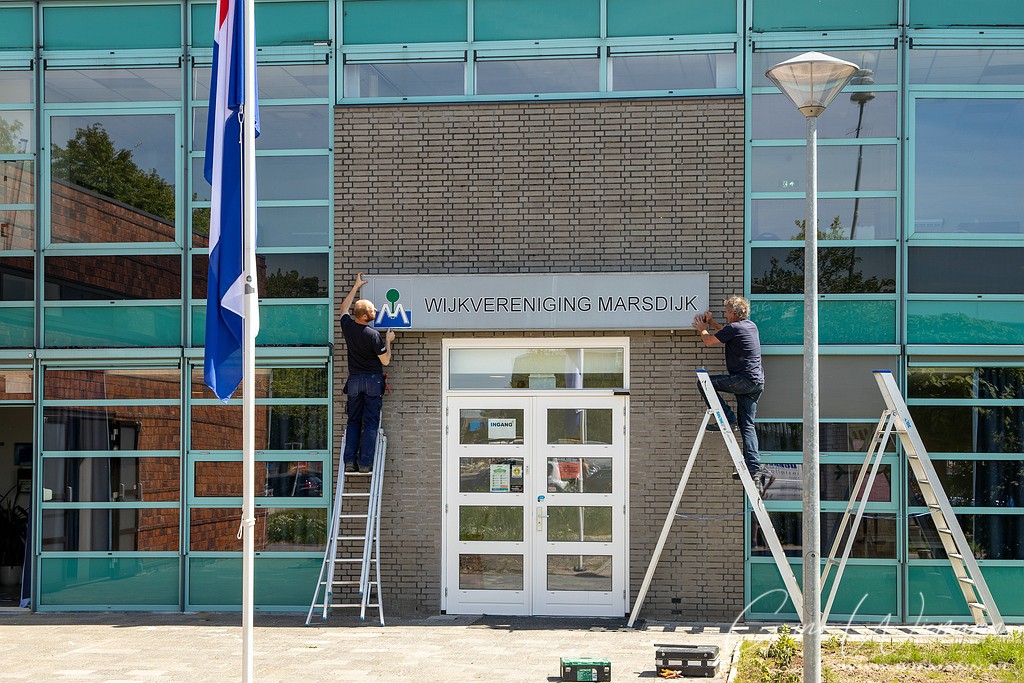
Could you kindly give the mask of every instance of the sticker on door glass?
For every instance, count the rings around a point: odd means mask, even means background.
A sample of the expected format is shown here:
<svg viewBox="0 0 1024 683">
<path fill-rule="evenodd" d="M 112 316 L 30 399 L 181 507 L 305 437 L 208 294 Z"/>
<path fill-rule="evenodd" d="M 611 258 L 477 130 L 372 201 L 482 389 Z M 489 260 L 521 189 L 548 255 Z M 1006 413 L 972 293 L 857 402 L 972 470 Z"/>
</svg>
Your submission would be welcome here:
<svg viewBox="0 0 1024 683">
<path fill-rule="evenodd" d="M 487 419 L 488 440 L 515 440 L 516 436 L 516 419 Z"/>
<path fill-rule="evenodd" d="M 511 466 L 508 464 L 490 464 L 490 492 L 497 493 L 510 492 L 510 484 Z"/>
</svg>

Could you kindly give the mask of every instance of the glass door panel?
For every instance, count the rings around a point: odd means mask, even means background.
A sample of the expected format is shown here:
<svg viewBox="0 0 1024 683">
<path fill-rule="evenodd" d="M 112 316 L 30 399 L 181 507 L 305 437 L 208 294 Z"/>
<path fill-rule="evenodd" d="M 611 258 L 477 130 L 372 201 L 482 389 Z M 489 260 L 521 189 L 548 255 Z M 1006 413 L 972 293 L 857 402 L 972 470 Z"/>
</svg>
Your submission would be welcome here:
<svg viewBox="0 0 1024 683">
<path fill-rule="evenodd" d="M 625 527 L 625 397 L 537 397 L 535 407 L 539 431 L 534 459 L 543 466 L 534 468 L 532 478 L 537 489 L 544 492 L 531 499 L 535 506 L 532 578 L 534 582 L 532 615 L 620 616 L 626 612 L 625 583 L 627 541 Z"/>
<path fill-rule="evenodd" d="M 446 516 L 447 612 L 455 613 L 528 614 L 529 583 L 525 572 L 529 562 L 527 467 L 530 442 L 533 438 L 531 399 L 523 397 L 459 398 L 448 400 L 446 427 Z"/>
</svg>

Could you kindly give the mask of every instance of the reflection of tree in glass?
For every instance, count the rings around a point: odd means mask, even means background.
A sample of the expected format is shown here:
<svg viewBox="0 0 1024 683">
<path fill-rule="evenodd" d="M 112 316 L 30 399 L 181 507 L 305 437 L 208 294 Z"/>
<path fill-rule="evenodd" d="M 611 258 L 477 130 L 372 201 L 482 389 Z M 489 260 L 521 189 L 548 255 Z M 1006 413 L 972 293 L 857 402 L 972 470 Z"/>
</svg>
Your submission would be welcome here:
<svg viewBox="0 0 1024 683">
<path fill-rule="evenodd" d="M 9 154 L 23 152 L 27 150 L 21 149 L 21 132 L 23 125 L 23 121 L 10 121 L 0 118 L 0 154 Z"/>
<path fill-rule="evenodd" d="M 175 199 L 173 186 L 159 176 L 155 169 L 145 172 L 135 163 L 130 149 L 116 149 L 115 144 L 101 124 L 96 123 L 85 128 L 77 128 L 74 138 L 67 142 L 67 148 L 54 144 L 51 149 L 53 176 L 170 221 L 174 220 Z"/>
<path fill-rule="evenodd" d="M 265 296 L 272 297 L 279 297 L 308 298 L 326 296 L 326 287 L 321 284 L 317 276 L 302 277 L 296 269 L 284 273 L 279 267 L 276 273 L 267 275 L 267 291 Z"/>
<path fill-rule="evenodd" d="M 890 293 L 895 291 L 895 278 L 864 277 L 864 273 L 854 268 L 863 258 L 855 255 L 855 247 L 829 247 L 818 249 L 818 265 L 819 293 Z M 781 266 L 777 257 L 770 258 L 770 266 L 763 276 L 752 279 L 751 288 L 752 293 L 790 294 L 803 292 L 804 280 L 803 266 L 805 253 L 801 247 L 790 251 L 785 260 L 786 266 Z M 840 216 L 835 216 L 827 232 L 819 230 L 818 236 L 821 241 L 845 240 L 845 231 L 840 222 Z M 791 239 L 804 241 L 805 220 L 796 220 L 799 233 Z"/>
</svg>

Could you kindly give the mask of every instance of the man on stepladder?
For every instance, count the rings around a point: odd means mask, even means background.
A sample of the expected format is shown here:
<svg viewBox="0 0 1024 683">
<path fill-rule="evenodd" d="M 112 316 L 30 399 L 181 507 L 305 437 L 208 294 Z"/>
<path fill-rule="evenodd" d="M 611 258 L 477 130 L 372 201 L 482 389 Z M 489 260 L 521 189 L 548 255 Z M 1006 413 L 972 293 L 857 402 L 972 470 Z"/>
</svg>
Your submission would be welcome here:
<svg viewBox="0 0 1024 683">
<path fill-rule="evenodd" d="M 710 310 L 694 318 L 693 326 L 699 333 L 704 344 L 709 347 L 721 343 L 725 345 L 726 375 L 711 375 L 710 379 L 717 393 L 730 426 L 739 429 L 743 443 L 743 455 L 747 468 L 762 495 L 775 479 L 774 475 L 760 462 L 755 424 L 757 402 L 763 392 L 765 379 L 762 367 L 759 334 L 756 324 L 748 319 L 750 308 L 749 301 L 739 296 L 732 296 L 724 301 L 727 324 L 723 326 L 714 320 Z M 721 392 L 735 394 L 737 403 L 737 410 L 735 414 L 721 397 Z M 718 430 L 718 423 L 712 420 L 707 428 L 714 431 Z"/>
<path fill-rule="evenodd" d="M 368 326 L 376 318 L 377 310 L 371 301 L 363 299 L 353 302 L 359 289 L 367 283 L 360 271 L 351 289 L 341 305 L 341 328 L 346 341 L 349 377 L 345 386 L 348 419 L 343 457 L 346 472 L 371 473 L 380 419 L 381 406 L 385 387 L 383 367 L 389 365 L 392 355 L 391 346 L 396 334 L 390 328 L 383 339 L 378 331 Z"/>
</svg>

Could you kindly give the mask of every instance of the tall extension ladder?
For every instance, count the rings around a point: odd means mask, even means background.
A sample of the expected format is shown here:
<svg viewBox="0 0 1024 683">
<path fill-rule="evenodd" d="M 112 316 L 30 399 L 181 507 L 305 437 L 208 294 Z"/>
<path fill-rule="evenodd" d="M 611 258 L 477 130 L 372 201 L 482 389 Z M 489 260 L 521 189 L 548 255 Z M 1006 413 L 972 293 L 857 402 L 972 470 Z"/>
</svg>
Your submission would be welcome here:
<svg viewBox="0 0 1024 683">
<path fill-rule="evenodd" d="M 726 419 L 716 392 L 706 370 L 696 370 L 700 391 L 708 407 L 701 423 L 656 546 L 627 624 L 631 628 L 636 620 L 650 585 L 677 511 L 697 454 L 702 443 L 709 420 L 715 418 L 735 467 L 772 554 L 790 598 L 799 616 L 803 611 L 802 593 L 767 512 L 760 494 L 746 466 L 738 443 Z"/>
<path fill-rule="evenodd" d="M 325 621 L 333 608 L 359 609 L 361 621 L 365 619 L 367 608 L 377 608 L 380 626 L 385 624 L 380 588 L 380 558 L 379 537 L 380 505 L 386 457 L 387 438 L 379 427 L 371 474 L 345 473 L 343 458 L 346 441 L 343 437 L 340 451 L 335 494 L 331 512 L 332 516 L 323 562 L 305 624 L 309 626 L 315 612 Z M 361 536 L 354 533 L 361 525 L 364 532 Z M 346 483 L 350 483 L 354 490 L 346 490 Z M 352 477 L 352 482 L 346 482 L 347 477 Z"/>
<path fill-rule="evenodd" d="M 891 432 L 895 431 L 907 456 L 907 460 L 914 475 L 976 626 L 988 626 L 990 621 L 995 633 L 1006 634 L 1006 628 L 995 602 L 946 495 L 891 371 L 877 369 L 873 373 L 887 408 L 882 414 L 855 486 L 853 495 L 845 511 L 823 571 L 822 586 L 833 565 L 837 572 L 824 612 L 822 623 L 826 623 L 883 454 Z M 850 526 L 840 560 L 835 559 L 848 522 Z M 866 486 L 860 487 L 870 467 Z M 849 518 L 856 507 L 852 523 Z"/>
</svg>

